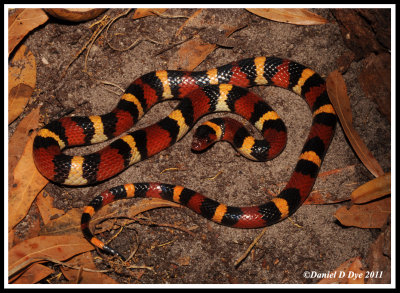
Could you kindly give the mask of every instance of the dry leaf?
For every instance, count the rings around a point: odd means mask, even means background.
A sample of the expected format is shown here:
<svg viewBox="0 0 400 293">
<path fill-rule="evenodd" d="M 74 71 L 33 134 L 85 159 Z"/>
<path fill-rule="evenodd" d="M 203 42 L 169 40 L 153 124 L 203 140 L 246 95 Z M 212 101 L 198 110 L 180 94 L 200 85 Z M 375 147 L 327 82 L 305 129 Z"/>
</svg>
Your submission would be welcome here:
<svg viewBox="0 0 400 293">
<path fill-rule="evenodd" d="M 287 8 L 289 9 L 269 8 L 254 8 L 252 9 L 245 9 L 250 12 L 264 18 L 276 21 L 281 22 L 300 25 L 317 25 L 324 24 L 328 22 L 325 18 L 313 13 L 306 9 L 293 9 Z"/>
<path fill-rule="evenodd" d="M 12 230 L 8 232 L 8 248 L 12 248 L 10 247 L 14 246 L 14 241 L 16 237 L 15 232 L 15 230 Z"/>
<path fill-rule="evenodd" d="M 13 230 L 15 234 L 12 238 L 12 242 L 8 243 L 11 245 L 8 247 L 12 247 L 26 240 L 27 239 L 35 237 L 39 235 L 40 227 L 41 225 L 40 216 L 38 216 L 38 211 L 34 208 L 31 213 L 30 211 L 29 217 L 30 215 L 29 221 L 27 221 L 23 227 L 23 233 L 21 233 L 21 227 L 15 227 L 9 234 L 9 236 Z"/>
<path fill-rule="evenodd" d="M 45 186 L 48 182 L 48 180 L 40 174 L 35 165 L 32 152 L 34 138 L 36 134 L 32 134 L 27 143 L 21 157 L 14 170 L 12 183 L 9 187 L 9 198 L 8 202 L 9 206 L 9 231 L 24 218 L 37 195 Z"/>
<path fill-rule="evenodd" d="M 36 84 L 36 63 L 35 58 L 26 46 L 22 45 L 16 52 L 9 67 L 8 74 L 8 123 L 13 122 L 23 111 L 31 96 Z"/>
<path fill-rule="evenodd" d="M 206 59 L 208 55 L 214 51 L 219 45 L 227 42 L 229 36 L 234 32 L 244 27 L 243 22 L 236 20 L 231 22 L 240 24 L 232 25 L 230 23 L 218 22 L 210 25 L 209 17 L 206 12 L 206 10 L 201 9 L 197 9 L 183 24 L 177 31 L 176 36 L 180 35 L 183 29 L 186 28 L 199 31 L 199 28 L 205 28 L 195 35 L 189 40 L 182 44 L 176 54 L 170 59 L 169 66 L 172 69 L 188 71 L 192 71 L 202 62 Z"/>
<path fill-rule="evenodd" d="M 48 193 L 43 190 L 39 193 L 39 194 L 36 199 L 36 204 L 39 210 L 42 219 L 44 224 L 46 225 L 50 222 L 52 217 L 64 215 L 64 211 L 59 209 L 54 208 L 53 205 L 54 198 L 49 195 Z"/>
<path fill-rule="evenodd" d="M 61 261 L 68 259 L 75 255 L 95 249 L 83 236 L 69 235 L 64 235 L 62 236 L 40 236 L 29 239 L 16 245 L 9 250 L 8 257 L 8 275 L 11 276 L 33 263 L 49 259 L 49 258 Z"/>
<path fill-rule="evenodd" d="M 156 15 L 161 14 L 167 10 L 167 8 L 137 8 L 133 16 L 133 19 L 137 19 L 153 15 Z"/>
<path fill-rule="evenodd" d="M 196 37 L 186 42 L 182 45 L 177 53 L 177 62 L 171 65 L 173 69 L 176 68 L 180 70 L 193 71 L 200 63 L 204 61 L 209 54 L 214 51 L 217 46 L 216 44 L 210 44 L 204 41 L 200 37 Z"/>
<path fill-rule="evenodd" d="M 348 199 L 348 195 L 344 195 L 340 198 L 337 194 L 333 195 L 329 192 L 325 191 L 313 190 L 310 194 L 306 200 L 303 204 L 306 205 L 312 205 L 331 204 L 338 203 L 349 200 Z"/>
<path fill-rule="evenodd" d="M 10 175 L 13 171 L 18 161 L 24 150 L 27 141 L 28 141 L 30 132 L 38 127 L 39 120 L 39 116 L 40 106 L 30 112 L 18 125 L 12 137 L 10 138 L 8 148 L 8 163 L 9 169 L 8 171 Z"/>
<path fill-rule="evenodd" d="M 175 36 L 179 36 L 182 31 L 184 27 L 188 26 L 191 22 L 195 21 L 198 16 L 202 13 L 203 9 L 196 9 L 196 11 L 186 20 L 185 21 L 177 31 L 175 35 Z"/>
<path fill-rule="evenodd" d="M 46 235 L 51 236 L 69 234 L 73 234 L 82 235 L 81 227 L 81 223 L 82 209 L 74 208 L 63 215 L 55 219 L 48 222 L 40 231 L 40 235 Z"/>
<path fill-rule="evenodd" d="M 352 125 L 352 116 L 349 99 L 346 85 L 341 74 L 337 70 L 330 73 L 326 81 L 328 94 L 338 116 L 344 131 L 355 152 L 368 170 L 376 177 L 384 175 L 384 173 L 381 167 L 367 147 Z"/>
<path fill-rule="evenodd" d="M 347 283 L 350 284 L 364 284 L 365 273 L 363 269 L 362 263 L 360 258 L 356 258 L 355 261 L 350 264 L 347 275 Z"/>
<path fill-rule="evenodd" d="M 182 45 L 170 63 L 171 68 L 176 69 L 187 71 L 192 71 L 202 62 L 218 47 L 218 43 L 211 43 L 204 41 L 198 34 L 196 36 Z M 223 24 L 218 28 L 215 28 L 215 31 L 221 31 L 223 32 L 221 36 L 225 39 L 231 35 L 232 33 L 241 28 L 242 27 L 234 27 Z"/>
<path fill-rule="evenodd" d="M 189 266 L 190 264 L 190 256 L 183 256 L 179 258 L 176 261 L 177 264 L 181 266 Z"/>
<path fill-rule="evenodd" d="M 37 8 L 31 9 L 33 8 L 23 9 L 17 10 L 18 15 L 10 18 L 8 29 L 8 54 L 10 54 L 23 38 L 32 30 L 44 23 L 48 20 L 48 15 L 41 9 Z"/>
<path fill-rule="evenodd" d="M 382 176 L 376 178 L 360 186 L 352 192 L 351 197 L 352 202 L 357 204 L 364 203 L 380 198 L 391 193 L 391 173 L 389 172 Z"/>
<path fill-rule="evenodd" d="M 335 271 L 327 273 L 327 276 L 320 280 L 317 284 L 364 284 L 365 273 L 362 267 L 361 258 L 359 257 L 355 257 L 348 260 L 339 266 Z"/>
<path fill-rule="evenodd" d="M 83 270 L 79 280 L 79 284 L 118 284 L 118 282 L 113 279 L 105 274 L 98 272 L 91 272 Z M 70 265 L 75 266 L 80 266 L 85 268 L 95 270 L 99 270 L 94 263 L 92 256 L 90 252 L 86 252 L 76 256 L 66 262 Z M 76 283 L 76 279 L 78 270 L 64 266 L 62 266 L 61 269 L 62 272 L 65 277 L 72 282 Z"/>
<path fill-rule="evenodd" d="M 309 196 L 303 204 L 328 204 L 337 203 L 349 200 L 348 193 L 332 194 L 328 191 L 315 189 L 311 192 Z M 342 168 L 332 169 L 318 174 L 318 178 L 322 179 L 322 178 L 326 179 L 327 177 L 342 173 L 342 175 L 353 176 L 355 173 L 355 165 L 350 165 Z M 342 186 L 341 188 L 347 189 L 348 187 L 350 193 L 350 187 Z"/>
<path fill-rule="evenodd" d="M 52 16 L 57 18 L 60 19 L 73 22 L 80 22 L 90 20 L 95 18 L 105 11 L 107 9 L 99 8 L 46 8 L 48 9 L 43 9 Z"/>
<path fill-rule="evenodd" d="M 56 271 L 46 266 L 42 265 L 38 263 L 34 263 L 25 271 L 14 281 L 13 280 L 12 284 L 34 284 L 38 282 Z"/>
<path fill-rule="evenodd" d="M 361 228 L 380 228 L 385 225 L 390 214 L 391 210 L 391 203 L 390 198 L 385 198 L 380 200 L 360 205 L 353 205 L 348 209 L 344 206 L 340 208 L 336 211 L 335 216 L 340 222 L 342 224 L 346 226 L 353 226 Z"/>
</svg>

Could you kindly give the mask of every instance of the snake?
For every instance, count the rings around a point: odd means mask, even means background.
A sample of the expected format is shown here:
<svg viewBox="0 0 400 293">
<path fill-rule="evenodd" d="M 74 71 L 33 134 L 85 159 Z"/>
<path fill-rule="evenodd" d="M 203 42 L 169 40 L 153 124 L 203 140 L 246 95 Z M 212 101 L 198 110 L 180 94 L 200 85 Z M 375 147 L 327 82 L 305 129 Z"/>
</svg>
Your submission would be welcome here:
<svg viewBox="0 0 400 293">
<path fill-rule="evenodd" d="M 93 185 L 115 176 L 130 166 L 155 155 L 181 140 L 202 116 L 216 112 L 230 112 L 242 116 L 261 132 L 263 139 L 256 140 L 239 121 L 231 118 L 217 118 L 204 122 L 196 131 L 192 145 L 193 150 L 200 151 L 220 140 L 227 140 L 244 156 L 252 160 L 261 161 L 270 160 L 281 153 L 286 144 L 287 130 L 279 115 L 260 97 L 247 89 L 254 86 L 274 86 L 290 90 L 304 99 L 312 112 L 312 125 L 289 181 L 278 195 L 265 203 L 258 205 L 243 207 L 228 206 L 183 186 L 154 182 L 130 183 L 108 189 L 92 199 L 82 212 L 81 227 L 84 236 L 90 243 L 106 252 L 123 258 L 122 254 L 107 245 L 96 237 L 89 228 L 90 219 L 102 207 L 116 200 L 136 197 L 161 198 L 178 203 L 216 223 L 236 228 L 259 228 L 274 224 L 293 214 L 302 204 L 310 194 L 335 131 L 337 115 L 328 97 L 325 80 L 317 73 L 304 65 L 285 58 L 260 56 L 244 59 L 204 71 L 159 70 L 147 73 L 138 78 L 127 87 L 115 108 L 109 113 L 96 116 L 79 116 L 65 117 L 51 122 L 38 131 L 33 144 L 33 156 L 37 169 L 49 180 L 62 185 Z M 179 103 L 168 116 L 149 126 L 127 133 L 154 104 L 171 99 L 178 99 Z M 97 152 L 81 156 L 65 155 L 62 150 L 69 147 L 99 143 L 116 137 L 120 137 Z"/>
</svg>

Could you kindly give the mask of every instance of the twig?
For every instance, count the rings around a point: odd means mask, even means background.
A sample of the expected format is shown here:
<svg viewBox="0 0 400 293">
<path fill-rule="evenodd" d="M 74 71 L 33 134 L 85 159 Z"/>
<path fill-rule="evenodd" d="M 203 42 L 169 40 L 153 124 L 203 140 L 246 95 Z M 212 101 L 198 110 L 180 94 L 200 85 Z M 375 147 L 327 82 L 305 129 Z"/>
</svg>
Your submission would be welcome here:
<svg viewBox="0 0 400 293">
<path fill-rule="evenodd" d="M 263 236 L 267 229 L 267 227 L 265 227 L 261 232 L 253 241 L 247 249 L 242 255 L 234 264 L 235 268 L 237 268 L 240 264 L 248 255 L 252 249 L 261 238 Z"/>
<path fill-rule="evenodd" d="M 96 81 L 105 85 L 109 85 L 113 86 L 117 88 L 123 93 L 125 90 L 123 88 L 116 84 L 108 81 L 96 79 Z M 105 87 L 105 91 L 106 90 L 117 95 L 119 95 L 122 93 L 118 93 Z"/>
<path fill-rule="evenodd" d="M 204 179 L 210 180 L 214 180 L 220 175 L 224 172 L 220 170 L 217 174 L 212 177 L 208 177 Z"/>
<path fill-rule="evenodd" d="M 167 168 L 161 171 L 160 174 L 161 174 L 168 171 L 177 171 L 181 169 L 176 167 L 170 167 L 172 168 Z"/>
<path fill-rule="evenodd" d="M 292 222 L 292 224 L 299 228 L 303 228 L 304 227 L 298 224 L 290 217 L 287 218 Z"/>
</svg>

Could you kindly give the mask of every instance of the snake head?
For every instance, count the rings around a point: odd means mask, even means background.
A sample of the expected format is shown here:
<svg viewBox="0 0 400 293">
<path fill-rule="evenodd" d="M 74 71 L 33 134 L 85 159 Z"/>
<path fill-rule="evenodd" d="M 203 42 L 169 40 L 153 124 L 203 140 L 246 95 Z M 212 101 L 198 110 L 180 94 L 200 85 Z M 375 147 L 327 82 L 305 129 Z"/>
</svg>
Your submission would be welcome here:
<svg viewBox="0 0 400 293">
<path fill-rule="evenodd" d="M 217 136 L 215 132 L 212 128 L 205 124 L 203 124 L 197 128 L 193 137 L 191 148 L 192 150 L 196 152 L 200 152 L 205 150 L 218 140 Z"/>
</svg>

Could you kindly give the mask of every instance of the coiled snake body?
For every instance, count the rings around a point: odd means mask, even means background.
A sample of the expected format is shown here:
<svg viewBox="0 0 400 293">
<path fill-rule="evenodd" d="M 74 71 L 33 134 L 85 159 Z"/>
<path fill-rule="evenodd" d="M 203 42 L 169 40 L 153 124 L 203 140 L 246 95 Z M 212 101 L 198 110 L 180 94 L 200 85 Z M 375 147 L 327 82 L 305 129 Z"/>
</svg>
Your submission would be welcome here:
<svg viewBox="0 0 400 293">
<path fill-rule="evenodd" d="M 250 207 L 231 207 L 208 198 L 194 191 L 180 186 L 158 183 L 138 183 L 122 185 L 105 191 L 93 199 L 84 210 L 81 223 L 84 236 L 94 245 L 116 255 L 121 255 L 96 238 L 89 229 L 89 222 L 94 213 L 103 206 L 115 200 L 128 197 L 159 197 L 182 204 L 210 220 L 225 225 L 240 228 L 255 228 L 270 225 L 287 217 L 298 209 L 310 193 L 329 145 L 333 136 L 337 118 L 327 94 L 325 82 L 315 71 L 295 62 L 275 57 L 258 57 L 245 59 L 209 70 L 200 72 L 169 71 L 163 70 L 148 73 L 137 79 L 126 89 L 117 106 L 112 112 L 99 116 L 77 117 L 65 117 L 50 123 L 39 131 L 34 141 L 33 152 L 35 163 L 40 172 L 50 180 L 65 185 L 81 185 L 94 184 L 112 177 L 131 165 L 154 155 L 165 149 L 181 139 L 202 115 L 219 111 L 229 111 L 240 115 L 247 119 L 263 134 L 265 141 L 256 140 L 238 123 L 229 119 L 216 119 L 206 122 L 198 129 L 192 148 L 200 149 L 218 139 L 228 140 L 245 156 L 254 160 L 269 160 L 281 152 L 286 142 L 286 128 L 280 118 L 262 99 L 245 88 L 257 85 L 272 85 L 288 89 L 303 97 L 311 109 L 313 119 L 311 128 L 292 175 L 286 186 L 277 197 L 266 203 Z M 98 143 L 120 135 L 129 129 L 157 102 L 173 98 L 181 100 L 179 104 L 167 117 L 152 125 L 129 133 L 112 142 L 109 146 L 95 153 L 83 156 L 69 156 L 61 152 L 63 148 L 79 145 Z"/>
</svg>

